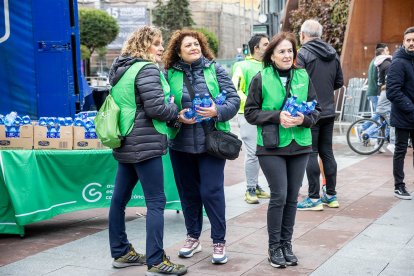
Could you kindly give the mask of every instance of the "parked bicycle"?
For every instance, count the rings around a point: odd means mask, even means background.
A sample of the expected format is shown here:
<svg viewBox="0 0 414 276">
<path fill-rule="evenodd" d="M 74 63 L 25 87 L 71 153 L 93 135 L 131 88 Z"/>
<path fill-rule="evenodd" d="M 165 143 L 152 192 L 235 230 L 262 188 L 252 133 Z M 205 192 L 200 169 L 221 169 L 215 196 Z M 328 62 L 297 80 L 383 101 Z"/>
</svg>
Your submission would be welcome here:
<svg viewBox="0 0 414 276">
<path fill-rule="evenodd" d="M 347 131 L 347 142 L 350 148 L 354 151 L 359 154 L 365 155 L 369 155 L 374 153 L 380 150 L 383 145 L 385 141 L 389 141 L 389 137 L 390 133 L 389 125 L 386 119 L 380 114 L 378 121 L 368 118 L 360 119 L 351 124 Z"/>
</svg>

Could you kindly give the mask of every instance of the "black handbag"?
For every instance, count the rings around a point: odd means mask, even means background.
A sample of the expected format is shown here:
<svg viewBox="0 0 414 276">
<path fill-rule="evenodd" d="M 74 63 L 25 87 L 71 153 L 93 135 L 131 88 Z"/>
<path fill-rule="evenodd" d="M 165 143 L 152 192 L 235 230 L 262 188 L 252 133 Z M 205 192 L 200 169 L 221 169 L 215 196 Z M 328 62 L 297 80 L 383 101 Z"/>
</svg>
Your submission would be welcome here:
<svg viewBox="0 0 414 276">
<path fill-rule="evenodd" d="M 237 135 L 230 132 L 225 132 L 215 129 L 210 131 L 204 122 L 202 122 L 203 129 L 205 133 L 205 142 L 207 153 L 218 158 L 232 160 L 237 159 L 241 150 L 242 141 L 238 139 Z M 184 72 L 184 80 L 192 100 L 194 99 L 195 95 L 194 91 L 187 77 Z"/>
</svg>

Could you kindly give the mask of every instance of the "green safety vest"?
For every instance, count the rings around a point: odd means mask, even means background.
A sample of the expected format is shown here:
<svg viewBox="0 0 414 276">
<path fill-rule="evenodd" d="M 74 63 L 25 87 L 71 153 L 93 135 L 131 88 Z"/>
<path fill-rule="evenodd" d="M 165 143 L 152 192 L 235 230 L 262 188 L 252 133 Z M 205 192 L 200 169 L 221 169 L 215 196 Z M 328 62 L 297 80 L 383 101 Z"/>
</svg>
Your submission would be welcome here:
<svg viewBox="0 0 414 276">
<path fill-rule="evenodd" d="M 183 84 L 183 72 L 172 68 L 168 69 L 168 79 L 171 89 L 171 93 L 174 97 L 174 103 L 178 106 L 179 110 L 182 110 L 182 106 Z M 207 69 L 206 66 L 203 70 L 205 80 L 209 91 L 213 99 L 220 93 L 220 89 L 218 83 L 214 66 L 213 62 Z M 224 122 L 216 122 L 215 126 L 218 130 L 226 132 L 230 132 L 230 125 L 228 121 Z M 170 128 L 169 138 L 174 139 L 179 130 L 175 128 Z"/>
<path fill-rule="evenodd" d="M 261 72 L 262 80 L 262 96 L 263 100 L 262 105 L 262 110 L 281 110 L 284 99 L 286 95 L 286 90 L 280 79 L 278 72 L 272 67 L 267 67 Z M 284 147 L 290 144 L 293 139 L 301 146 L 308 146 L 312 144 L 311 129 L 298 126 L 290 128 L 284 128 L 280 125 L 279 130 L 279 147 Z M 308 95 L 309 77 L 305 69 L 292 69 L 290 79 L 290 95 L 297 95 L 297 100 L 299 103 L 307 100 Z M 263 146 L 262 130 L 262 126 L 257 126 L 258 135 L 257 142 L 258 145 Z"/>
<path fill-rule="evenodd" d="M 136 76 L 143 67 L 148 64 L 154 64 L 150 62 L 136 62 L 128 69 L 117 83 L 111 90 L 111 94 L 120 109 L 119 127 L 122 136 L 127 136 L 132 130 L 134 125 L 135 119 L 136 110 L 135 87 L 135 80 Z M 156 130 L 161 134 L 168 134 L 166 122 L 156 120 L 152 119 L 153 124 Z M 170 88 L 163 74 L 160 71 L 161 82 L 165 97 L 165 103 L 167 103 L 169 94 L 170 92 Z"/>
<path fill-rule="evenodd" d="M 254 58 L 250 56 L 245 59 L 246 60 L 240 61 L 235 63 L 233 67 L 233 72 L 234 74 L 236 70 L 239 67 L 241 71 L 243 76 L 244 82 L 243 84 L 239 84 L 241 89 L 246 96 L 248 95 L 248 91 L 251 81 L 255 75 L 259 72 L 263 70 L 263 62 L 258 61 L 254 59 Z M 241 101 L 240 106 L 239 113 L 244 113 L 245 101 Z M 240 87 L 236 87 L 237 89 Z"/>
</svg>

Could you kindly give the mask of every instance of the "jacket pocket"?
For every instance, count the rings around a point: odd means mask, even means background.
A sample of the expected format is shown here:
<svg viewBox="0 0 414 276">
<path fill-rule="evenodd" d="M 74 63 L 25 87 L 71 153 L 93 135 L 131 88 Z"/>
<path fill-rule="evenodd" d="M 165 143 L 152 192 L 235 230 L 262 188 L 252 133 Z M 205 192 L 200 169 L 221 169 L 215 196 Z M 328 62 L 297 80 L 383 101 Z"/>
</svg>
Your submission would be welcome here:
<svg viewBox="0 0 414 276">
<path fill-rule="evenodd" d="M 262 126 L 262 132 L 263 146 L 266 148 L 274 148 L 278 147 L 279 143 L 279 125 L 277 124 L 267 124 Z"/>
</svg>

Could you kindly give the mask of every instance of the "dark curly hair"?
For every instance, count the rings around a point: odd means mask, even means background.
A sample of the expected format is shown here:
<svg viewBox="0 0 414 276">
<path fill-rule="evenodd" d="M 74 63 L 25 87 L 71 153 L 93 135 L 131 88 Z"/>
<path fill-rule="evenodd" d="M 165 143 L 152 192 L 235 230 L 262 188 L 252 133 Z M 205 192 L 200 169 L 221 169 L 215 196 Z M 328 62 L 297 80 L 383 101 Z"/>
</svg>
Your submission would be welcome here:
<svg viewBox="0 0 414 276">
<path fill-rule="evenodd" d="M 273 65 L 273 60 L 272 62 L 271 57 L 275 48 L 284 40 L 291 42 L 293 48 L 293 52 L 294 56 L 293 55 L 293 60 L 295 60 L 297 55 L 297 46 L 296 39 L 294 34 L 289 32 L 280 32 L 272 38 L 263 56 L 263 59 L 264 67 L 268 67 Z"/>
<path fill-rule="evenodd" d="M 168 44 L 163 60 L 164 65 L 165 69 L 171 68 L 174 64 L 180 60 L 179 55 L 182 42 L 185 37 L 188 36 L 192 37 L 198 40 L 201 48 L 202 54 L 206 59 L 212 60 L 215 58 L 213 52 L 209 47 L 207 39 L 203 33 L 194 30 L 188 29 L 184 29 L 182 30 L 178 30 L 173 33 Z"/>
</svg>

